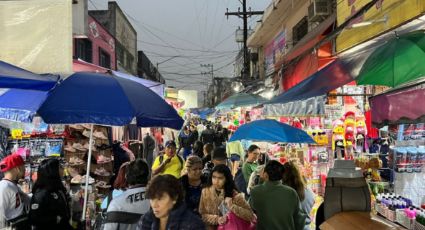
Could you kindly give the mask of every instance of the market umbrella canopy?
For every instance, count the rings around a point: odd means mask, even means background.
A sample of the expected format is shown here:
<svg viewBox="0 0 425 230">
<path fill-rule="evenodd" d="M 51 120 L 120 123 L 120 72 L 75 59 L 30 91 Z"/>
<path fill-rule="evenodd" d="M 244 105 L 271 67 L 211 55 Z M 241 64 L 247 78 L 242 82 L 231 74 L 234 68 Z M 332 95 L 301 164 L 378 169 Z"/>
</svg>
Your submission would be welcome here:
<svg viewBox="0 0 425 230">
<path fill-rule="evenodd" d="M 359 85 L 382 85 L 394 87 L 421 77 L 425 75 L 425 67 L 424 63 L 425 55 L 425 35 L 424 31 L 416 31 L 397 36 L 375 50 L 371 54 L 363 65 L 359 75 L 356 80 Z"/>
<path fill-rule="evenodd" d="M 315 143 L 314 141 L 305 131 L 277 121 L 269 119 L 265 119 L 263 120 L 259 120 L 240 126 L 236 131 L 230 138 L 229 142 L 239 140 L 249 140 L 258 141 L 273 142 L 296 143 Z"/>
<path fill-rule="evenodd" d="M 25 89 L 34 90 L 47 91 L 51 89 L 56 85 L 58 80 L 59 80 L 59 76 L 49 75 L 48 74 L 44 75 L 39 75 L 23 69 L 5 62 L 0 61 L 0 88 L 8 88 Z"/>
<path fill-rule="evenodd" d="M 47 124 L 65 124 L 84 123 L 99 124 L 121 126 L 129 124 L 135 120 L 138 126 L 143 127 L 167 127 L 175 129 L 180 129 L 184 122 L 175 109 L 168 104 L 160 96 L 141 84 L 131 80 L 111 75 L 92 73 L 80 72 L 74 74 L 67 78 L 55 87 L 39 109 L 38 113 Z"/>
<path fill-rule="evenodd" d="M 253 106 L 261 104 L 268 101 L 260 96 L 251 94 L 243 93 L 239 93 L 234 95 L 233 95 L 226 99 L 222 102 L 216 106 L 216 109 L 230 108 L 234 108 L 248 106 Z"/>
</svg>

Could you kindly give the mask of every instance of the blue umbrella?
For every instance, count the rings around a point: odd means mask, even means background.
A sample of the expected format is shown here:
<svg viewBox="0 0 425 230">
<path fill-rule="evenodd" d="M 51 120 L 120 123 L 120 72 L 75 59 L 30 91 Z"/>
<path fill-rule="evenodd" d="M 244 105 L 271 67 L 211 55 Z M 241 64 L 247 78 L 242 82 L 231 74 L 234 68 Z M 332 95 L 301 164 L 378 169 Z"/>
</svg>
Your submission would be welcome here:
<svg viewBox="0 0 425 230">
<path fill-rule="evenodd" d="M 6 88 L 27 89 L 34 90 L 47 91 L 51 89 L 56 85 L 58 80 L 59 80 L 59 76 L 49 75 L 39 75 L 23 69 L 5 62 L 0 61 L 0 88 Z"/>
<path fill-rule="evenodd" d="M 268 119 L 263 120 L 259 120 L 240 126 L 236 131 L 230 138 L 229 142 L 239 140 L 249 140 L 258 141 L 273 142 L 296 143 L 315 143 L 313 139 L 304 131 L 283 123 L 274 120 Z"/>
<path fill-rule="evenodd" d="M 79 72 L 72 75 L 61 82 L 50 92 L 47 98 L 41 105 L 37 112 L 47 124 L 66 124 L 85 123 L 122 126 L 129 124 L 135 121 L 138 126 L 143 127 L 168 127 L 176 129 L 180 129 L 184 122 L 175 109 L 165 102 L 160 96 L 141 84 L 131 80 L 111 75 L 92 73 Z M 88 181 L 90 169 L 90 164 L 87 164 L 85 199 L 82 218 L 84 219 L 87 205 L 88 189 Z M 93 125 L 91 127 L 88 158 L 91 160 L 93 136 Z M 25 105 L 19 104 L 20 109 L 25 109 Z M 24 102 L 30 98 L 23 98 Z M 5 107 L 10 108 L 6 103 Z"/>
<path fill-rule="evenodd" d="M 81 72 L 72 75 L 59 84 L 52 90 L 47 98 L 37 112 L 47 124 L 63 124 L 86 123 L 112 125 L 120 126 L 130 124 L 134 119 L 139 127 L 167 127 L 175 129 L 180 129 L 184 122 L 175 109 L 168 104 L 162 98 L 146 87 L 134 81 L 111 75 Z"/>
</svg>

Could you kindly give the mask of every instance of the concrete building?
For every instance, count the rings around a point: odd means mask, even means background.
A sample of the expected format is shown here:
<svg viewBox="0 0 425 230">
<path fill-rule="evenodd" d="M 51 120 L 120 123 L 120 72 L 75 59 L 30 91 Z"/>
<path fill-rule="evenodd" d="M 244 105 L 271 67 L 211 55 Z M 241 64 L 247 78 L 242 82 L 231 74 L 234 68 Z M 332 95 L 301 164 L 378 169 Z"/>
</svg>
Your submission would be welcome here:
<svg viewBox="0 0 425 230">
<path fill-rule="evenodd" d="M 296 1 L 286 0 L 274 0 L 265 11 L 261 21 L 257 23 L 253 33 L 248 40 L 248 45 L 251 49 L 251 53 L 256 53 L 257 61 L 251 61 L 251 76 L 258 76 L 259 79 L 267 80 L 268 84 L 264 87 L 272 88 L 276 93 L 284 91 L 297 84 L 315 72 L 322 66 L 332 60 L 332 43 L 328 43 L 322 46 L 314 52 L 306 54 L 305 52 L 313 48 L 320 39 L 327 33 L 332 30 L 332 26 L 335 22 L 335 12 L 336 0 L 300 0 Z"/>
<path fill-rule="evenodd" d="M 124 13 L 121 9 L 116 2 L 108 2 L 108 10 L 99 10 L 89 11 L 89 15 L 95 18 L 99 22 L 108 30 L 111 35 L 115 37 L 116 41 L 115 48 L 116 48 L 117 70 L 129 73 L 133 75 L 137 75 L 137 33 L 136 31 Z"/>
<path fill-rule="evenodd" d="M 74 46 L 73 55 L 74 59 L 73 64 L 73 71 L 93 71 L 104 72 L 108 70 L 106 69 L 116 70 L 116 56 L 115 52 L 116 42 L 114 37 L 98 22 L 92 17 L 88 15 L 88 31 L 87 38 L 83 38 L 79 36 L 74 35 Z"/>
<path fill-rule="evenodd" d="M 165 80 L 161 74 L 159 73 L 157 69 L 143 51 L 138 51 L 137 71 L 137 75 L 140 77 L 153 81 L 159 82 L 165 84 Z"/>
</svg>

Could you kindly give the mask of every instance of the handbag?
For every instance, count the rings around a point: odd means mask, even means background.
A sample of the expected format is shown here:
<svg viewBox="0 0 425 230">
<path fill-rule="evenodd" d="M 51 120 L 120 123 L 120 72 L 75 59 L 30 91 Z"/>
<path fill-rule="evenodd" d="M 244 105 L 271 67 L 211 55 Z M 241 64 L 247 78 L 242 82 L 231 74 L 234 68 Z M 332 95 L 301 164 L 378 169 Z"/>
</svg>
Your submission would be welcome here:
<svg viewBox="0 0 425 230">
<path fill-rule="evenodd" d="M 217 226 L 217 230 L 255 230 L 256 228 L 257 219 L 255 217 L 254 221 L 252 221 L 250 222 L 238 217 L 237 215 L 230 211 L 227 216 L 227 221 L 225 224 Z"/>
</svg>

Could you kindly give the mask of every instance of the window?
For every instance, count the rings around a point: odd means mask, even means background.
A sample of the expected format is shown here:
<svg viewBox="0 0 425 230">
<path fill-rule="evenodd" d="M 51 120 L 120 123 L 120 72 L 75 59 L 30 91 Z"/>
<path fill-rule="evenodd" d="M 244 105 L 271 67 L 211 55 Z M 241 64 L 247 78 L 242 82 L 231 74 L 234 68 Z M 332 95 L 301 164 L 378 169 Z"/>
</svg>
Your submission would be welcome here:
<svg viewBox="0 0 425 230">
<path fill-rule="evenodd" d="M 92 44 L 90 40 L 86 39 L 75 39 L 75 57 L 91 63 L 92 61 Z"/>
<path fill-rule="evenodd" d="M 111 63 L 111 59 L 109 54 L 103 50 L 104 49 L 99 48 L 99 65 L 106 68 L 110 69 L 111 65 L 110 65 Z"/>
<path fill-rule="evenodd" d="M 308 21 L 307 17 L 308 16 L 304 17 L 294 26 L 292 30 L 293 36 L 293 45 L 294 45 L 302 39 L 308 32 Z"/>
</svg>

